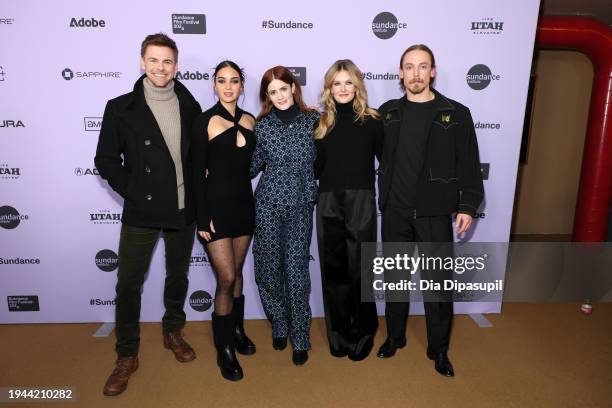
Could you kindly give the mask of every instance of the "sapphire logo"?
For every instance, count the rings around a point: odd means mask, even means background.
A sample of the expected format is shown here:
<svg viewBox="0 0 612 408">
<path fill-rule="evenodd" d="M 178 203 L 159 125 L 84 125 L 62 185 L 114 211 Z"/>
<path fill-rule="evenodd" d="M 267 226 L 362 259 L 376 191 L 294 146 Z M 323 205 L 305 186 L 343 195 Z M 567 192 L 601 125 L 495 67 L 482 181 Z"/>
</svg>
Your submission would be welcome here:
<svg viewBox="0 0 612 408">
<path fill-rule="evenodd" d="M 78 167 L 76 168 L 75 168 L 74 172 L 76 176 L 88 176 L 86 175 L 98 176 L 100 175 L 98 170 L 95 168 L 82 168 Z"/>
<path fill-rule="evenodd" d="M 388 12 L 382 12 L 375 16 L 372 22 L 372 30 L 375 36 L 381 39 L 390 39 L 397 33 L 398 29 L 403 29 L 407 28 L 407 24 L 398 22 L 398 19 L 392 13 Z"/>
<path fill-rule="evenodd" d="M 3 120 L 1 121 L 0 122 L 0 128 L 14 128 L 25 127 L 23 121 L 19 120 Z"/>
<path fill-rule="evenodd" d="M 9 312 L 35 311 L 40 311 L 38 296 L 34 295 L 22 295 L 20 296 L 7 296 L 8 308 Z"/>
<path fill-rule="evenodd" d="M 94 18 L 84 19 L 86 18 L 82 17 L 77 20 L 77 18 L 72 18 L 70 21 L 69 27 L 84 28 L 103 28 L 106 26 L 106 22 L 103 20 L 98 20 Z"/>
<path fill-rule="evenodd" d="M 203 14 L 172 14 L 172 29 L 174 34 L 206 34 L 206 16 Z"/>
<path fill-rule="evenodd" d="M 287 67 L 289 71 L 293 74 L 296 79 L 301 86 L 306 86 L 306 67 Z"/>
<path fill-rule="evenodd" d="M 202 73 L 198 71 L 196 71 L 192 72 L 188 70 L 186 71 L 178 71 L 176 75 L 176 79 L 183 81 L 192 80 L 209 80 L 211 76 L 207 73 Z"/>
<path fill-rule="evenodd" d="M 16 167 L 10 167 L 6 164 L 0 164 L 0 179 L 16 179 L 20 177 L 20 168 Z"/>
<path fill-rule="evenodd" d="M 201 290 L 199 290 L 192 293 L 189 299 L 189 303 L 193 310 L 200 312 L 204 312 L 211 308 L 213 304 L 214 300 L 208 292 Z"/>
<path fill-rule="evenodd" d="M 62 77 L 66 80 L 71 80 L 74 78 L 74 74 L 72 70 L 68 68 L 65 68 L 62 72 Z"/>
<path fill-rule="evenodd" d="M 479 21 L 475 21 L 471 22 L 471 31 L 473 34 L 484 35 L 497 35 L 503 32 L 503 28 L 504 22 L 500 21 L 496 21 L 492 18 L 484 18 Z"/>
<path fill-rule="evenodd" d="M 90 221 L 94 224 L 119 224 L 121 220 L 121 213 L 111 213 L 110 210 L 101 210 L 94 213 L 90 213 Z"/>
<path fill-rule="evenodd" d="M 27 220 L 29 219 L 28 215 L 21 214 L 14 208 L 10 206 L 2 206 L 0 209 L 0 227 L 7 229 L 15 229 L 23 220 Z"/>
<path fill-rule="evenodd" d="M 7 25 L 11 25 L 13 24 L 15 20 L 12 18 L 0 18 L 0 25 L 3 24 Z"/>
<path fill-rule="evenodd" d="M 500 75 L 492 74 L 492 73 L 489 67 L 483 64 L 478 64 L 470 68 L 466 76 L 467 85 L 471 88 L 475 90 L 482 90 L 489 86 L 492 81 L 500 80 Z"/>
<path fill-rule="evenodd" d="M 114 71 L 108 71 L 104 72 L 98 71 L 74 71 L 69 68 L 65 68 L 61 73 L 62 78 L 66 80 L 79 79 L 117 79 L 121 78 L 122 72 Z"/>
<path fill-rule="evenodd" d="M 118 268 L 118 255 L 114 251 L 107 249 L 103 249 L 96 254 L 95 259 L 95 263 L 97 267 L 101 270 L 105 272 L 110 272 Z"/>
<path fill-rule="evenodd" d="M 85 131 L 99 131 L 101 128 L 102 122 L 102 118 L 100 117 L 83 117 L 84 121 Z"/>
<path fill-rule="evenodd" d="M 483 180 L 488 180 L 489 176 L 490 167 L 490 163 L 481 163 L 481 171 Z"/>
</svg>

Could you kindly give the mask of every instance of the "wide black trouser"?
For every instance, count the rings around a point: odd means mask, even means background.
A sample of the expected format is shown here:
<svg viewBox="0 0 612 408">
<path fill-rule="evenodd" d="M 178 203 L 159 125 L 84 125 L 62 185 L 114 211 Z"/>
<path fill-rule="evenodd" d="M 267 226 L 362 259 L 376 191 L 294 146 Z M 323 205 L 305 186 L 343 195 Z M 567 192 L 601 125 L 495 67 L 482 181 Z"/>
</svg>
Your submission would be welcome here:
<svg viewBox="0 0 612 408">
<path fill-rule="evenodd" d="M 345 342 L 355 344 L 365 335 L 374 335 L 378 324 L 375 302 L 361 302 L 363 282 L 361 276 L 361 242 L 376 242 L 376 213 L 375 194 L 373 190 L 342 190 L 333 192 L 320 192 L 317 203 L 316 220 L 326 326 L 328 339 L 331 350 L 338 349 Z M 371 290 L 372 286 L 366 284 L 364 290 Z"/>
<path fill-rule="evenodd" d="M 382 226 L 381 230 L 383 242 L 401 242 L 418 243 L 409 247 L 409 256 L 413 256 L 414 245 L 417 246 L 419 255 L 423 254 L 427 257 L 442 256 L 452 256 L 451 244 L 430 245 L 419 245 L 418 242 L 427 243 L 452 243 L 452 225 L 450 215 L 427 217 L 414 217 L 414 211 L 409 209 L 401 209 L 388 204 L 382 211 Z M 453 316 L 453 307 L 451 294 L 442 292 L 432 295 L 440 297 L 435 299 L 447 301 L 427 301 L 427 294 L 423 293 L 426 320 L 428 348 L 431 353 L 448 352 Z M 391 301 L 387 300 L 385 312 L 388 338 L 399 340 L 405 338 L 405 333 L 410 304 L 409 301 Z M 438 282 L 447 279 L 452 279 L 452 271 L 427 271 L 421 270 L 421 279 L 433 280 Z M 392 274 L 385 272 L 385 281 L 397 279 Z"/>
<path fill-rule="evenodd" d="M 164 299 L 165 313 L 162 319 L 162 328 L 165 333 L 179 330 L 184 326 L 186 317 L 183 309 L 188 287 L 188 269 L 195 233 L 195 224 L 191 223 L 178 230 L 136 227 L 123 224 L 121 230 L 119 248 L 118 280 L 116 287 L 116 307 L 115 311 L 116 351 L 119 357 L 134 356 L 138 354 L 140 339 L 139 325 L 141 304 L 141 290 L 148 270 L 155 246 L 162 231 L 165 245 L 165 254 L 166 274 L 163 299 Z"/>
</svg>

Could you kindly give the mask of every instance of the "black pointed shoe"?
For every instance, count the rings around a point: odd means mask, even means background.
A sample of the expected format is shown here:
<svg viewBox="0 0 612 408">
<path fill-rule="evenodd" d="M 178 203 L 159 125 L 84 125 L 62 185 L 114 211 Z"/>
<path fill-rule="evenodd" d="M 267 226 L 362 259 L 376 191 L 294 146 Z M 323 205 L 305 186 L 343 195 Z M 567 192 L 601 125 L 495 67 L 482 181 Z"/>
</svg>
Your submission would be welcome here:
<svg viewBox="0 0 612 408">
<path fill-rule="evenodd" d="M 273 340 L 272 344 L 274 349 L 279 351 L 285 349 L 287 345 L 287 338 L 285 337 L 282 337 L 278 338 L 273 338 Z"/>
<path fill-rule="evenodd" d="M 293 352 L 292 359 L 293 363 L 297 366 L 299 366 L 305 364 L 308 359 L 308 351 L 306 350 L 294 350 Z"/>
<path fill-rule="evenodd" d="M 406 337 L 398 340 L 394 340 L 388 337 L 378 351 L 377 356 L 381 358 L 389 358 L 395 355 L 397 349 L 405 347 L 406 343 Z"/>
<path fill-rule="evenodd" d="M 349 344 L 346 340 L 344 336 L 337 332 L 331 332 L 329 344 L 330 346 L 330 351 L 331 355 L 335 357 L 340 358 L 346 357 L 349 353 Z"/>
<path fill-rule="evenodd" d="M 350 344 L 348 356 L 350 360 L 355 361 L 360 361 L 364 359 L 368 356 L 371 351 L 373 347 L 373 335 L 365 335 L 355 344 Z"/>
<path fill-rule="evenodd" d="M 214 341 L 217 352 L 217 363 L 224 378 L 231 381 L 237 381 L 243 379 L 243 371 L 235 355 L 234 336 L 234 324 L 232 315 L 219 316 L 213 313 L 212 317 Z"/>
<path fill-rule="evenodd" d="M 454 370 L 452 365 L 448 357 L 446 352 L 433 353 L 428 351 L 427 355 L 429 359 L 434 361 L 434 366 L 436 371 L 440 374 L 447 377 L 454 377 Z"/>
<path fill-rule="evenodd" d="M 244 328 L 244 296 L 242 295 L 241 297 L 233 299 L 233 306 L 232 313 L 234 317 L 235 329 L 234 328 L 235 348 L 238 353 L 244 355 L 251 355 L 256 353 L 256 347 L 246 334 Z"/>
</svg>

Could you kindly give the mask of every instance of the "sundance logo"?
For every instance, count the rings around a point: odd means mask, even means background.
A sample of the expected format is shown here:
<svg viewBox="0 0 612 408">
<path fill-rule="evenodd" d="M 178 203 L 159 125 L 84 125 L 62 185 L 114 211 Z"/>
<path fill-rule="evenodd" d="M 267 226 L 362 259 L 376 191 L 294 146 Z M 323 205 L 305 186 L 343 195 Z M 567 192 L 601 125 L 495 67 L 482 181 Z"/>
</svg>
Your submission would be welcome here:
<svg viewBox="0 0 612 408">
<path fill-rule="evenodd" d="M 501 124 L 500 123 L 496 123 L 490 122 L 492 123 L 482 122 L 479 121 L 474 124 L 475 129 L 489 129 L 498 130 L 501 128 Z"/>
<path fill-rule="evenodd" d="M 106 26 L 106 22 L 103 20 L 98 20 L 92 17 L 93 18 L 85 19 L 83 16 L 79 19 L 73 17 L 70 21 L 69 27 L 74 28 L 103 28 Z"/>
<path fill-rule="evenodd" d="M 35 311 L 40 311 L 38 296 L 34 295 L 21 295 L 19 296 L 7 296 L 8 308 L 9 312 Z"/>
<path fill-rule="evenodd" d="M 99 131 L 101 128 L 102 122 L 102 118 L 100 117 L 84 117 L 83 119 L 84 121 L 85 131 Z"/>
<path fill-rule="evenodd" d="M 21 120 L 4 120 L 0 121 L 0 128 L 25 128 L 25 123 Z"/>
<path fill-rule="evenodd" d="M 22 221 L 29 219 L 28 215 L 21 214 L 14 208 L 10 206 L 2 206 L 0 209 L 0 227 L 7 229 L 13 229 L 17 227 Z"/>
<path fill-rule="evenodd" d="M 0 256 L 0 265 L 37 265 L 41 263 L 40 259 L 36 258 L 23 258 L 19 257 L 13 258 L 1 258 Z"/>
<path fill-rule="evenodd" d="M 10 167 L 6 164 L 1 164 L 0 167 L 0 179 L 16 179 L 20 177 L 20 168 L 16 167 Z"/>
<path fill-rule="evenodd" d="M 375 36 L 381 39 L 390 39 L 397 33 L 398 29 L 406 29 L 408 24 L 398 22 L 398 19 L 392 13 L 388 12 L 382 12 L 375 16 L 372 22 L 372 30 Z"/>
<path fill-rule="evenodd" d="M 172 14 L 172 29 L 174 34 L 206 34 L 206 16 L 203 14 Z"/>
<path fill-rule="evenodd" d="M 114 71 L 108 71 L 104 72 L 98 71 L 74 71 L 69 68 L 65 68 L 61 73 L 62 78 L 68 81 L 74 79 L 118 79 L 122 77 L 122 72 Z"/>
<path fill-rule="evenodd" d="M 82 168 L 78 167 L 76 168 L 75 168 L 74 172 L 76 176 L 86 176 L 90 175 L 95 176 L 100 176 L 99 171 L 95 168 Z"/>
<path fill-rule="evenodd" d="M 95 298 L 97 299 L 90 299 L 89 303 L 91 307 L 92 306 L 112 306 L 116 305 L 116 300 L 112 299 L 102 300 L 104 299 Z"/>
<path fill-rule="evenodd" d="M 118 267 L 118 255 L 114 251 L 107 249 L 103 249 L 96 254 L 95 259 L 95 263 L 97 267 L 101 270 L 106 272 L 110 272 L 114 270 Z"/>
<path fill-rule="evenodd" d="M 306 86 L 306 67 L 287 67 L 290 72 L 294 75 L 298 82 L 301 86 Z"/>
<path fill-rule="evenodd" d="M 494 21 L 493 18 L 484 18 L 478 21 L 471 22 L 471 31 L 473 34 L 486 35 L 494 34 L 495 35 L 500 34 L 503 30 L 504 22 L 500 21 Z"/>
<path fill-rule="evenodd" d="M 204 312 L 211 308 L 213 304 L 214 300 L 208 292 L 201 290 L 199 290 L 192 293 L 189 299 L 189 303 L 193 310 L 200 312 Z"/>
<path fill-rule="evenodd" d="M 489 86 L 492 81 L 496 81 L 501 79 L 501 75 L 492 74 L 492 73 L 489 67 L 483 64 L 478 64 L 470 68 L 466 76 L 466 80 L 469 87 L 475 90 L 482 90 Z"/>
<path fill-rule="evenodd" d="M 382 73 L 364 72 L 363 75 L 363 79 L 366 80 L 399 80 L 399 74 L 389 73 L 390 72 Z"/>
<path fill-rule="evenodd" d="M 176 79 L 184 81 L 191 80 L 209 80 L 211 76 L 207 73 L 202 73 L 198 71 L 196 71 L 192 72 L 188 70 L 186 71 L 178 71 L 176 75 Z"/>
<path fill-rule="evenodd" d="M 121 213 L 111 213 L 110 210 L 102 210 L 96 213 L 90 213 L 90 221 L 94 224 L 116 224 L 120 223 L 121 219 Z"/>
</svg>

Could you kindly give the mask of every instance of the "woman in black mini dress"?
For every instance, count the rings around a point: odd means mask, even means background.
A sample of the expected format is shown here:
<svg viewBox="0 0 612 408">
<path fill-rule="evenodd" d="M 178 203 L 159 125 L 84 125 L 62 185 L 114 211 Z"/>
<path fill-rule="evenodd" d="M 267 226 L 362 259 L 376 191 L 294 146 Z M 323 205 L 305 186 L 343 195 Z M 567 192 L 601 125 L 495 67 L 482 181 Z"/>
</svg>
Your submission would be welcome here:
<svg viewBox="0 0 612 408">
<path fill-rule="evenodd" d="M 238 99 L 243 90 L 244 74 L 240 67 L 232 61 L 223 61 L 216 68 L 213 76 L 215 92 L 219 100 L 214 106 L 199 116 L 194 125 L 194 161 L 198 232 L 199 238 L 207 251 L 217 278 L 214 307 L 212 318 L 214 339 L 217 350 L 217 362 L 224 378 L 235 381 L 242 379 L 243 373 L 235 354 L 236 349 L 240 354 L 252 354 L 256 352 L 255 346 L 245 333 L 243 325 L 244 305 L 242 268 L 254 229 L 254 205 L 249 168 L 255 145 L 253 129 L 255 122 L 254 117 L 237 106 Z"/>
</svg>

